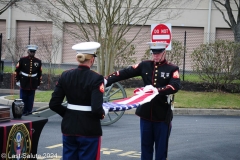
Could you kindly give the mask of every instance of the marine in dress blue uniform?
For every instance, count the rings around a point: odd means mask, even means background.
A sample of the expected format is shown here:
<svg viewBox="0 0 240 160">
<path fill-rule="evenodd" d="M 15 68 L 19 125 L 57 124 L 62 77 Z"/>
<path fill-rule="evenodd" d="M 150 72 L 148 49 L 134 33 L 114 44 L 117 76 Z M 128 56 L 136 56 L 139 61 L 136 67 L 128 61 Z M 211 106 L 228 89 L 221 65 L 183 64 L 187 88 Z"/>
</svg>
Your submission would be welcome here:
<svg viewBox="0 0 240 160">
<path fill-rule="evenodd" d="M 35 91 L 38 87 L 40 84 L 42 77 L 42 64 L 41 60 L 35 57 L 35 54 L 38 48 L 38 46 L 34 45 L 29 45 L 27 46 L 28 52 L 28 56 L 22 57 L 18 62 L 16 66 L 15 73 L 15 79 L 17 83 L 20 87 L 20 99 L 22 99 L 24 103 L 24 106 L 23 115 L 26 115 L 32 112 L 33 105 L 34 103 Z"/>
<path fill-rule="evenodd" d="M 144 104 L 137 108 L 135 114 L 140 117 L 140 123 L 141 145 L 141 160 L 153 160 L 154 147 L 155 145 L 155 160 L 167 160 L 168 141 L 170 134 L 171 127 L 171 123 L 173 116 L 171 108 L 171 104 L 167 101 L 168 95 L 176 93 L 180 89 L 179 67 L 169 62 L 165 58 L 165 49 L 167 44 L 158 42 L 149 42 L 150 50 L 151 51 L 153 60 L 149 60 L 143 61 L 138 64 L 129 67 L 113 73 L 106 77 L 107 81 L 107 87 L 113 83 L 130 78 L 138 76 L 141 76 L 145 86 L 150 85 L 158 89 L 159 94 L 153 98 L 150 102 Z"/>
<path fill-rule="evenodd" d="M 79 63 L 79 67 L 63 72 L 56 85 L 49 104 L 50 109 L 54 111 L 63 117 L 61 125 L 62 136 L 63 146 L 63 160 L 100 160 L 100 151 L 102 131 L 101 124 L 100 120 L 104 118 L 105 114 L 106 114 L 102 106 L 103 102 L 104 84 L 104 77 L 101 75 L 89 69 L 94 64 L 95 57 L 95 53 L 100 44 L 96 42 L 85 42 L 74 45 L 72 48 L 77 51 L 76 57 Z M 68 102 L 67 108 L 62 105 L 65 96 Z"/>
</svg>

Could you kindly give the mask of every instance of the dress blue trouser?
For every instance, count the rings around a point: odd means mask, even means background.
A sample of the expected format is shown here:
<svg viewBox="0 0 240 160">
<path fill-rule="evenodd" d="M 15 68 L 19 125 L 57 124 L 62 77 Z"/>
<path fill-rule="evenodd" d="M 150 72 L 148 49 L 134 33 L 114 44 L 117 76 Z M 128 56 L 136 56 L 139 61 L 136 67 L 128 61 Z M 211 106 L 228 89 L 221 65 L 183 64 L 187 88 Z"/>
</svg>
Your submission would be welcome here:
<svg viewBox="0 0 240 160">
<path fill-rule="evenodd" d="M 35 90 L 26 90 L 20 89 L 20 99 L 22 99 L 24 103 L 24 107 L 23 114 L 29 113 L 32 112 L 33 104 L 34 104 Z"/>
<path fill-rule="evenodd" d="M 170 135 L 171 128 L 171 124 L 170 122 L 170 126 L 164 122 L 154 122 L 142 119 L 141 117 L 140 119 L 140 123 L 141 141 L 141 160 L 153 160 L 154 144 L 155 146 L 155 160 L 166 160 L 167 156 L 168 140 L 168 139 Z"/>
<path fill-rule="evenodd" d="M 100 155 L 101 141 L 101 137 L 91 137 L 73 136 L 67 136 L 63 135 L 63 160 L 100 160 Z"/>
</svg>

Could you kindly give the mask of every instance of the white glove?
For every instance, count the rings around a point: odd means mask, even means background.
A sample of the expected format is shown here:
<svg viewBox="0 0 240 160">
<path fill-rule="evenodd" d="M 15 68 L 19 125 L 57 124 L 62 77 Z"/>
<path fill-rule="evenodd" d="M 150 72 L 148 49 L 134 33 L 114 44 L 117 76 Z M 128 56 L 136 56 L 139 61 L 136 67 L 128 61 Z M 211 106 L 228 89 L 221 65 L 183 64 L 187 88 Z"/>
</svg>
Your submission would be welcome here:
<svg viewBox="0 0 240 160">
<path fill-rule="evenodd" d="M 104 77 L 104 85 L 107 85 L 107 81 Z"/>
<path fill-rule="evenodd" d="M 152 89 L 156 88 L 151 85 L 146 85 L 143 90 L 144 92 L 154 90 Z"/>
<path fill-rule="evenodd" d="M 20 87 L 20 81 L 19 81 L 15 83 L 17 84 L 16 85 Z"/>
<path fill-rule="evenodd" d="M 105 117 L 109 112 L 109 109 L 104 107 L 103 107 L 105 113 Z"/>
</svg>

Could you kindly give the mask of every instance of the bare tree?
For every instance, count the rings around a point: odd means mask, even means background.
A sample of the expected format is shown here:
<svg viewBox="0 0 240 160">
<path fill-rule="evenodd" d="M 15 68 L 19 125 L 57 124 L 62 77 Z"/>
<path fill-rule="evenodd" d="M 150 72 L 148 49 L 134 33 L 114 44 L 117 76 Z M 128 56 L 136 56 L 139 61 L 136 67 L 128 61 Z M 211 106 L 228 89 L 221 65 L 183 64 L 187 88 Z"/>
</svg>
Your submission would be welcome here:
<svg viewBox="0 0 240 160">
<path fill-rule="evenodd" d="M 240 42 L 240 5 L 239 7 L 240 1 L 238 0 L 213 0 L 213 3 L 218 10 L 219 10 L 222 15 L 224 20 L 228 25 L 230 27 L 234 34 L 234 38 L 236 42 Z M 233 9 L 237 10 L 238 15 L 234 17 L 233 11 L 235 10 Z M 226 11 L 228 12 L 224 12 L 224 8 Z"/>
<path fill-rule="evenodd" d="M 213 0 L 213 2 L 215 6 L 220 12 L 222 15 L 224 20 L 228 25 L 230 27 L 234 34 L 234 39 L 236 43 L 240 43 L 240 6 L 240 1 L 234 0 Z M 232 72 L 234 72 L 235 76 L 239 77 L 240 75 L 240 55 L 239 50 L 240 48 L 238 44 L 238 48 L 235 49 L 234 62 L 232 68 Z M 235 12 L 237 9 L 237 15 L 235 18 L 233 13 L 235 9 Z M 228 12 L 224 12 L 224 8 L 226 11 Z"/>
<path fill-rule="evenodd" d="M 47 69 L 47 74 L 42 76 L 42 83 L 48 84 L 44 86 L 48 87 L 42 89 L 50 89 L 54 83 L 53 84 L 54 75 L 55 77 L 56 65 L 53 64 L 55 64 L 58 56 L 60 46 L 62 43 L 62 42 L 61 38 L 57 35 L 47 35 L 43 33 L 42 34 L 37 36 L 33 39 L 33 43 L 36 44 L 38 44 L 39 48 L 37 52 L 37 57 L 38 57 L 42 60 L 44 68 Z"/>
<path fill-rule="evenodd" d="M 8 0 L 10 1 L 4 0 L 0 0 L 0 4 L 3 4 L 5 6 L 1 8 L 0 9 L 0 15 L 4 12 L 10 7 L 14 4 L 20 0 Z"/>
<path fill-rule="evenodd" d="M 136 63 L 136 58 L 131 56 L 134 55 L 136 53 L 135 50 L 135 46 L 133 45 L 129 46 L 131 47 L 127 47 L 129 48 L 125 50 L 124 54 L 116 54 L 115 57 L 114 70 L 118 70 L 125 67 L 133 64 Z M 122 45 L 119 46 L 125 47 L 126 45 L 126 43 L 129 43 L 125 40 L 122 40 Z M 121 50 L 121 48 L 118 48 L 118 50 Z"/>
<path fill-rule="evenodd" d="M 26 46 L 24 42 L 21 38 L 12 38 L 12 39 L 5 41 L 3 41 L 3 52 L 7 58 L 7 59 L 11 59 L 14 64 L 15 67 L 17 63 L 20 58 L 26 55 L 27 55 L 27 50 Z"/>
<path fill-rule="evenodd" d="M 42 34 L 37 37 L 36 36 L 34 40 L 33 38 L 33 43 L 36 44 L 38 44 L 39 48 L 37 52 L 37 56 L 42 60 L 43 64 L 43 66 L 44 64 L 46 69 L 47 67 L 47 71 L 49 75 L 55 75 L 55 69 L 54 65 L 56 62 L 58 55 L 60 46 L 62 42 L 62 41 L 59 36 L 55 35 L 50 35 Z"/>
<path fill-rule="evenodd" d="M 183 3 L 183 1 L 173 0 L 53 0 L 45 0 L 41 1 L 33 0 L 25 0 L 26 3 L 31 4 L 22 6 L 22 10 L 39 16 L 44 19 L 53 21 L 53 24 L 65 32 L 81 41 L 96 41 L 101 43 L 102 45 L 98 52 L 97 62 L 97 71 L 103 75 L 107 75 L 114 70 L 114 58 L 118 55 L 125 52 L 132 44 L 148 21 L 150 20 L 157 23 L 162 23 L 172 18 L 177 18 L 180 14 L 181 11 L 174 8 L 175 4 Z M 124 39 L 127 33 L 138 25 L 139 29 L 124 46 L 121 46 Z M 76 29 L 71 29 L 71 27 L 65 27 L 66 22 L 75 24 Z M 75 32 L 77 28 L 78 32 Z"/>
</svg>

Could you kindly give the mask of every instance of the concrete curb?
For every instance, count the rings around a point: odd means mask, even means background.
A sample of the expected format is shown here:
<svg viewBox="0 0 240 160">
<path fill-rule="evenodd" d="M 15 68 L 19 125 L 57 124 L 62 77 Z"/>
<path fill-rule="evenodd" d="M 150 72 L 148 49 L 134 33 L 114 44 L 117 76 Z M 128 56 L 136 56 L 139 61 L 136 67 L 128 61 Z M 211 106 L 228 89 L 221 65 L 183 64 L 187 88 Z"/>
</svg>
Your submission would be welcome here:
<svg viewBox="0 0 240 160">
<path fill-rule="evenodd" d="M 11 106 L 13 101 L 14 100 L 9 100 L 4 98 L 9 95 L 5 95 L 7 96 L 1 96 L 0 99 L 0 104 L 7 105 Z M 38 107 L 36 108 L 46 106 L 49 104 L 46 102 L 34 102 L 34 107 Z"/>
<path fill-rule="evenodd" d="M 7 94 L 4 96 L 0 96 L 0 104 L 6 105 L 10 105 L 11 107 L 13 100 L 9 100 L 4 97 L 15 94 L 19 94 L 19 88 L 18 90 L 14 89 L 0 89 L 0 92 L 3 94 Z M 36 108 L 46 106 L 49 104 L 46 102 L 34 102 L 34 107 L 38 107 Z M 36 90 L 36 92 L 41 92 L 40 90 Z"/>
<path fill-rule="evenodd" d="M 223 115 L 236 116 L 240 116 L 240 110 L 226 109 L 200 109 L 184 108 L 176 108 L 173 110 L 173 114 L 176 115 Z M 125 114 L 135 114 L 136 109 L 133 109 L 125 111 Z"/>
<path fill-rule="evenodd" d="M 175 108 L 173 112 L 175 116 L 176 115 L 225 115 L 236 116 L 240 116 L 240 110 L 232 109 L 200 109 L 184 108 L 176 108 L 176 110 Z"/>
<path fill-rule="evenodd" d="M 6 94 L 4 93 L 9 94 L 19 94 L 20 91 L 19 90 L 9 89 L 0 89 L 1 93 L 2 93 Z"/>
</svg>

